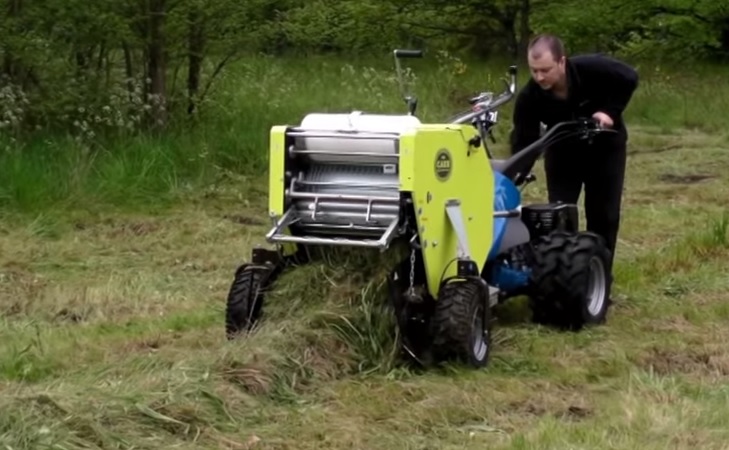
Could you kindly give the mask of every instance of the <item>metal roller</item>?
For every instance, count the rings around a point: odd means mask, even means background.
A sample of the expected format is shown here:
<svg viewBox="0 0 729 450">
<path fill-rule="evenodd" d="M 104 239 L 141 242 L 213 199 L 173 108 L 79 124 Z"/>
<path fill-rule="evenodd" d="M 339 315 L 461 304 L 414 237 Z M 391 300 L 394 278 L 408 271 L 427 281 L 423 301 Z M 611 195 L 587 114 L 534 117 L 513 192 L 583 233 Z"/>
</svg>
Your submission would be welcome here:
<svg viewBox="0 0 729 450">
<path fill-rule="evenodd" d="M 317 232 L 325 231 L 326 225 L 335 225 L 338 233 L 343 231 L 340 226 L 349 226 L 353 227 L 350 231 L 360 235 L 367 227 L 367 234 L 381 234 L 393 220 L 397 220 L 399 213 L 399 182 L 397 173 L 385 173 L 381 167 L 373 166 L 341 165 L 328 165 L 319 164 L 310 166 L 307 171 L 300 171 L 292 180 L 288 198 L 293 199 L 298 219 L 298 227 Z"/>
<path fill-rule="evenodd" d="M 345 239 L 369 238 L 372 246 L 380 246 L 393 235 L 400 215 L 399 152 L 398 144 L 401 133 L 421 123 L 417 118 L 409 115 L 341 114 L 327 114 L 317 113 L 306 116 L 299 127 L 288 129 L 289 143 L 288 156 L 295 165 L 285 195 L 291 206 L 289 212 L 271 234 L 275 240 L 329 239 L 352 244 Z M 297 237 L 291 238 L 278 233 L 284 226 L 296 231 Z"/>
<path fill-rule="evenodd" d="M 350 114 L 330 114 L 316 113 L 307 115 L 297 129 L 289 131 L 288 135 L 294 137 L 294 145 L 288 149 L 291 157 L 302 157 L 313 163 L 376 164 L 396 164 L 398 155 L 398 137 L 405 130 L 419 125 L 420 121 L 415 116 L 367 114 L 355 112 Z"/>
<path fill-rule="evenodd" d="M 390 169 L 383 166 L 331 165 L 316 164 L 311 166 L 305 171 L 299 172 L 296 183 L 310 192 L 333 193 L 356 193 L 362 195 L 373 195 L 377 196 L 388 195 L 396 199 L 398 197 L 399 181 L 394 163 Z"/>
</svg>

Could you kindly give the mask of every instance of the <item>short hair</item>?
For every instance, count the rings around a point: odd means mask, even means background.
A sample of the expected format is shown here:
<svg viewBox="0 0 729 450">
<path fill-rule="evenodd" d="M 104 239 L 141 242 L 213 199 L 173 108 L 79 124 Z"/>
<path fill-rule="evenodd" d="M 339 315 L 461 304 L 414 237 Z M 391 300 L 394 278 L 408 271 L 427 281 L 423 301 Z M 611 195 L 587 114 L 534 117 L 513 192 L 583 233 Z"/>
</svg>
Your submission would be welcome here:
<svg viewBox="0 0 729 450">
<path fill-rule="evenodd" d="M 552 54 L 555 60 L 561 59 L 566 53 L 564 45 L 560 38 L 552 34 L 546 33 L 542 33 L 532 38 L 528 45 L 528 51 L 532 52 L 533 48 L 545 46 Z M 538 56 L 540 52 L 536 52 L 535 56 Z"/>
</svg>

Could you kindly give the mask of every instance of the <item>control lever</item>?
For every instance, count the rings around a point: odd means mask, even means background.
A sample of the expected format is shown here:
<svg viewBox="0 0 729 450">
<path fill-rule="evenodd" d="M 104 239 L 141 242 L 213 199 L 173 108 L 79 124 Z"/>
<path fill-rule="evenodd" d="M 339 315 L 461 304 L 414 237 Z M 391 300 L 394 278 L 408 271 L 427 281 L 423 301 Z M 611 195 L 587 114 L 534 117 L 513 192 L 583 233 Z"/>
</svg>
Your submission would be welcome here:
<svg viewBox="0 0 729 450">
<path fill-rule="evenodd" d="M 523 191 L 523 190 L 528 184 L 533 182 L 537 180 L 537 177 L 531 172 L 525 176 L 522 177 L 521 174 L 517 174 L 515 178 L 515 184 L 520 187 L 520 190 Z"/>
<path fill-rule="evenodd" d="M 423 55 L 423 51 L 415 49 L 394 49 L 394 56 L 397 58 L 421 58 Z"/>
<path fill-rule="evenodd" d="M 398 81 L 403 98 L 408 108 L 408 114 L 414 116 L 416 112 L 418 104 L 417 97 L 406 90 L 404 80 L 403 81 L 402 68 L 400 62 L 400 58 L 423 58 L 423 51 L 415 49 L 395 49 L 393 52 L 395 62 Z"/>
<path fill-rule="evenodd" d="M 468 101 L 470 105 L 475 105 L 475 104 L 485 100 L 491 101 L 493 97 L 493 93 L 489 92 L 483 92 L 478 95 L 469 99 Z"/>
</svg>

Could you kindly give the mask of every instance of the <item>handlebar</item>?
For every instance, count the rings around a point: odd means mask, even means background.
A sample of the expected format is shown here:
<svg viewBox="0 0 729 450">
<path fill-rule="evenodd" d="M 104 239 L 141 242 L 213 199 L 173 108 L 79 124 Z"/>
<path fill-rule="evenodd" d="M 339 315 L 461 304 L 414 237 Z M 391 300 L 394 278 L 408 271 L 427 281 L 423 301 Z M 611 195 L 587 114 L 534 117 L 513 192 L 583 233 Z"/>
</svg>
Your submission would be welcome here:
<svg viewBox="0 0 729 450">
<path fill-rule="evenodd" d="M 395 58 L 422 58 L 423 54 L 423 50 L 407 49 L 395 49 L 393 53 L 394 53 Z"/>
<path fill-rule="evenodd" d="M 517 76 L 517 67 L 513 65 L 508 69 L 509 79 L 503 79 L 507 89 L 494 99 L 490 92 L 483 93 L 476 97 L 471 98 L 469 102 L 472 106 L 472 110 L 459 116 L 451 120 L 451 123 L 460 124 L 469 122 L 486 111 L 495 109 L 512 99 L 516 92 Z"/>
<path fill-rule="evenodd" d="M 400 61 L 401 58 L 423 58 L 423 51 L 418 49 L 395 49 L 393 52 L 399 86 L 404 99 L 408 107 L 408 113 L 411 115 L 415 115 L 418 101 L 414 95 L 407 92 L 405 88 Z"/>
<path fill-rule="evenodd" d="M 507 89 L 493 100 L 491 92 L 485 92 L 476 97 L 472 98 L 469 102 L 472 106 L 471 110 L 461 115 L 450 121 L 450 123 L 459 124 L 468 122 L 490 110 L 494 109 L 509 101 L 516 94 L 517 72 L 517 65 L 511 65 L 508 70 L 509 78 L 504 80 Z M 414 115 L 417 105 L 417 100 L 414 95 L 408 94 L 405 89 L 405 84 L 403 80 L 400 59 L 403 58 L 422 58 L 424 53 L 421 49 L 394 49 L 393 54 L 395 61 L 395 65 L 401 92 L 408 106 L 409 114 Z"/>
<path fill-rule="evenodd" d="M 591 118 L 584 118 L 575 120 L 557 123 L 538 139 L 506 160 L 502 166 L 502 174 L 514 181 L 518 176 L 525 176 L 534 164 L 543 151 L 551 145 L 563 139 L 574 137 L 581 139 L 590 139 L 594 136 L 601 133 L 618 133 L 617 130 L 605 128 L 601 127 L 597 121 Z"/>
<path fill-rule="evenodd" d="M 611 133 L 617 133 L 617 130 L 602 127 L 599 122 L 592 118 L 581 118 L 576 120 L 560 122 L 555 125 L 550 129 L 538 140 L 531 145 L 521 151 L 525 151 L 536 144 L 544 144 L 551 138 L 552 138 L 565 128 L 572 128 L 573 132 L 567 131 L 572 137 L 572 133 L 577 133 L 581 139 L 587 139 L 597 134 L 606 132 Z"/>
</svg>

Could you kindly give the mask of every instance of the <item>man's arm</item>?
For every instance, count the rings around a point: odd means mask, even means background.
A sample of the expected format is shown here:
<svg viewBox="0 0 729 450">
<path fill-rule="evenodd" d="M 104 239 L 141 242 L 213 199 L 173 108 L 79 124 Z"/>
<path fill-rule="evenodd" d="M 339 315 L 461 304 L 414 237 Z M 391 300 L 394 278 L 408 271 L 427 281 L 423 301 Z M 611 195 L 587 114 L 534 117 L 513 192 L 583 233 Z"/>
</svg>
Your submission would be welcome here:
<svg viewBox="0 0 729 450">
<path fill-rule="evenodd" d="M 538 139 L 540 134 L 540 123 L 537 111 L 537 106 L 530 95 L 529 87 L 526 87 L 517 94 L 513 115 L 513 126 L 510 137 L 511 149 L 511 155 L 517 153 Z"/>
<path fill-rule="evenodd" d="M 592 86 L 592 90 L 596 90 L 596 97 L 603 99 L 602 104 L 597 105 L 597 110 L 606 113 L 615 122 L 621 117 L 639 84 L 639 77 L 637 72 L 634 68 L 619 60 L 603 55 L 591 59 L 587 68 L 596 81 Z"/>
</svg>

